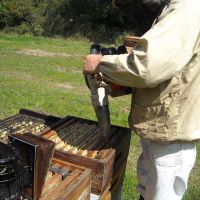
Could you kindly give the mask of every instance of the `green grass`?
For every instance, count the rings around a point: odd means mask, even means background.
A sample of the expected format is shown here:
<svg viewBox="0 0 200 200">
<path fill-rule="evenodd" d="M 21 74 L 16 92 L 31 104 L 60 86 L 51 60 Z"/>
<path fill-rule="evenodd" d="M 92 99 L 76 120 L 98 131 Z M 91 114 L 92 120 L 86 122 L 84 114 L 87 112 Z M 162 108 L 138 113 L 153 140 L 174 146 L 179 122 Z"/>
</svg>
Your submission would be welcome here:
<svg viewBox="0 0 200 200">
<path fill-rule="evenodd" d="M 90 93 L 85 84 L 84 78 L 82 74 L 83 56 L 87 54 L 91 44 L 85 38 L 71 38 L 67 39 L 55 38 L 47 38 L 27 36 L 7 35 L 0 33 L 0 119 L 16 114 L 20 108 L 26 108 L 38 111 L 46 112 L 61 116 L 71 115 L 95 120 L 95 115 L 90 100 Z M 139 138 L 133 135 L 131 143 L 123 191 L 123 200 L 134 200 L 138 199 L 138 195 L 136 191 L 137 180 L 136 175 L 136 166 L 137 158 L 140 153 Z M 120 98 L 110 99 L 111 120 L 113 124 L 124 126 L 128 126 L 127 121 L 130 105 L 130 96 L 125 96 Z M 200 185 L 200 155 L 198 154 L 196 165 L 190 177 L 189 189 L 184 200 L 200 200 L 200 190 L 198 186 Z M 43 55 L 43 56 L 26 55 L 22 53 L 31 50 L 41 50 L 48 53 L 58 53 L 58 56 Z M 60 56 L 59 53 L 65 53 L 65 56 Z M 198 151 L 200 151 L 200 147 L 198 144 Z"/>
</svg>

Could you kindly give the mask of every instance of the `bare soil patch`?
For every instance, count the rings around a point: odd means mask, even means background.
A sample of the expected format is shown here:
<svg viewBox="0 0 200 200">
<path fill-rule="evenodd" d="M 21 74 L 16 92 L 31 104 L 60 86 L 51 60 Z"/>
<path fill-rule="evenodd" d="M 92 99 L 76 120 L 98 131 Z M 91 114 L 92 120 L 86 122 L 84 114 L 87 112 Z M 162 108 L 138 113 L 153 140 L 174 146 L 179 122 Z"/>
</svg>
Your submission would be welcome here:
<svg viewBox="0 0 200 200">
<path fill-rule="evenodd" d="M 38 49 L 29 49 L 25 48 L 27 49 L 23 49 L 19 51 L 16 52 L 19 54 L 21 54 L 31 56 L 46 57 L 81 57 L 84 55 L 78 55 L 63 53 L 53 52 L 49 52 L 44 50 Z"/>
<path fill-rule="evenodd" d="M 56 87 L 63 89 L 74 89 L 75 87 L 67 83 L 63 84 L 59 83 L 60 84 L 56 84 Z"/>
<path fill-rule="evenodd" d="M 31 81 L 33 80 L 33 76 L 32 75 L 25 72 L 15 71 L 6 71 L 2 72 L 2 73 L 4 77 L 10 77 L 8 78 L 12 77 L 12 78 L 24 80 Z"/>
</svg>

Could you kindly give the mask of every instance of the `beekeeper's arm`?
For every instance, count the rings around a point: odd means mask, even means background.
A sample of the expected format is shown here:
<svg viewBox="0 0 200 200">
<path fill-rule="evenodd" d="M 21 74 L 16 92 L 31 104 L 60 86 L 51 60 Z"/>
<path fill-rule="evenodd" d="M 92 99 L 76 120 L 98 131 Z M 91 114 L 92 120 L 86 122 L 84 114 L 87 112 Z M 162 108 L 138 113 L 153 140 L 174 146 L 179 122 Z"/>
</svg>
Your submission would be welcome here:
<svg viewBox="0 0 200 200">
<path fill-rule="evenodd" d="M 198 42 L 200 35 L 200 4 L 199 0 L 177 0 L 171 2 L 170 8 L 170 12 L 160 21 L 144 35 L 141 38 L 136 48 L 134 48 L 130 54 L 115 55 L 102 57 L 98 70 L 104 73 L 106 79 L 119 85 L 126 86 L 139 87 L 137 88 L 153 87 L 162 82 L 173 77 L 177 73 L 183 69 L 187 64 L 195 53 L 194 50 Z"/>
</svg>

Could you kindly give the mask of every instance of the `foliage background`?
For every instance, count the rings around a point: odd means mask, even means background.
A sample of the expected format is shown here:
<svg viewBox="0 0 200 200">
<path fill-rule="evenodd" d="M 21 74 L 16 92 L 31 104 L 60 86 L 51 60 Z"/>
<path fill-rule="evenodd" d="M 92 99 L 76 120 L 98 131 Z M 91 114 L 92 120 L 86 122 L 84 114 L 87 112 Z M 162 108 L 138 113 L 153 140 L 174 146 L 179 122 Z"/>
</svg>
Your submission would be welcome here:
<svg viewBox="0 0 200 200">
<path fill-rule="evenodd" d="M 131 32 L 137 35 L 141 35 L 149 28 L 155 14 L 156 10 L 153 5 L 150 10 L 143 0 L 137 0 L 133 1 L 132 5 L 124 8 L 118 9 L 113 8 L 111 0 L 86 0 L 82 1 L 78 0 L 0 0 L 0 30 L 7 32 L 15 32 L 19 34 L 23 34 L 27 33 L 39 36 L 60 36 L 69 37 L 77 34 L 88 38 L 93 41 L 100 41 L 113 42 L 119 37 L 127 32 Z"/>
</svg>

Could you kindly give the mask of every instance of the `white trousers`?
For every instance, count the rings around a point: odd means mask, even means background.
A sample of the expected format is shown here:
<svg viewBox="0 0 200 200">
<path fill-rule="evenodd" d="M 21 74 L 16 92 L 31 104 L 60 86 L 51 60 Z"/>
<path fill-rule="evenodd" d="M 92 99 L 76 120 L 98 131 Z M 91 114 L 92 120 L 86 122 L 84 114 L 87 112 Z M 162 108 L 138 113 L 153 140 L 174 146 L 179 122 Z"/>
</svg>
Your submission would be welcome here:
<svg viewBox="0 0 200 200">
<path fill-rule="evenodd" d="M 187 188 L 187 184 L 189 175 L 194 165 L 196 157 L 196 149 L 195 144 L 191 143 L 171 144 L 161 144 L 153 143 L 149 141 L 141 139 L 142 153 L 138 159 L 137 172 L 139 184 L 138 185 L 138 192 L 143 196 L 145 200 L 181 200 Z"/>
</svg>

